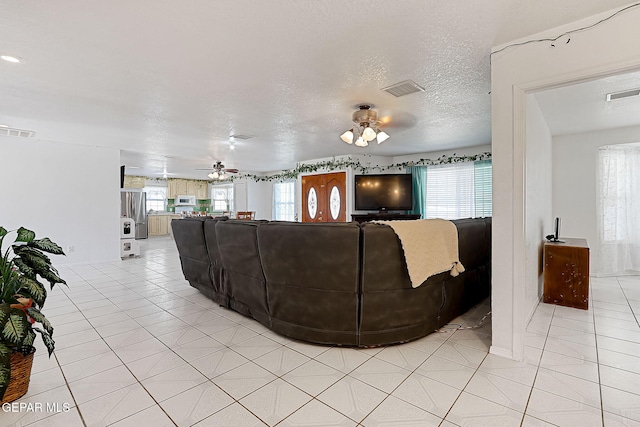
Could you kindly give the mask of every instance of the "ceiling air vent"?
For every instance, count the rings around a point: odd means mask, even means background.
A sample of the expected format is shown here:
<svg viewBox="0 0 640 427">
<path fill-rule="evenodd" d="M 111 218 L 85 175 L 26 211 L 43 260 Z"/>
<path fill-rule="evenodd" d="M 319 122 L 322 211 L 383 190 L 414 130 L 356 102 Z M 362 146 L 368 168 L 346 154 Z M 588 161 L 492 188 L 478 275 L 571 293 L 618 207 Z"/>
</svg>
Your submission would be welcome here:
<svg viewBox="0 0 640 427">
<path fill-rule="evenodd" d="M 399 97 L 418 92 L 423 92 L 425 89 L 420 86 L 416 83 L 411 80 L 407 80 L 402 82 L 401 82 L 382 89 L 381 90 L 385 91 L 396 97 Z"/>
<path fill-rule="evenodd" d="M 35 135 L 35 131 L 26 130 L 7 127 L 0 127 L 0 135 L 3 135 L 17 137 L 23 137 L 30 138 L 34 136 Z"/>
<path fill-rule="evenodd" d="M 230 138 L 238 140 L 247 140 L 253 138 L 253 136 L 247 135 L 237 134 L 233 134 L 235 135 L 231 135 Z"/>
<path fill-rule="evenodd" d="M 634 89 L 632 90 L 628 90 L 620 92 L 612 93 L 607 94 L 606 99 L 608 101 L 618 100 L 621 99 L 629 97 L 638 96 L 640 95 L 640 89 Z"/>
</svg>

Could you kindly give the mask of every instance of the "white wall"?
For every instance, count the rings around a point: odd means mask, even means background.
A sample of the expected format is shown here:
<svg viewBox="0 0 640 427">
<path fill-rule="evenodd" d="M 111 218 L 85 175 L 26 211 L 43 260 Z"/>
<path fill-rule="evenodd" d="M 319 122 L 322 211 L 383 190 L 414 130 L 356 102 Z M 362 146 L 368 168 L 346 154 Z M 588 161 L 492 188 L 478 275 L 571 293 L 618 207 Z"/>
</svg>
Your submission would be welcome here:
<svg viewBox="0 0 640 427">
<path fill-rule="evenodd" d="M 252 180 L 248 180 L 247 184 L 248 206 L 248 211 L 255 211 L 255 219 L 263 219 L 272 220 L 272 214 L 273 184 L 270 182 L 256 182 Z"/>
<path fill-rule="evenodd" d="M 558 43 L 553 49 L 548 42 L 533 42 L 500 50 L 502 45 L 493 49 L 492 60 L 492 129 L 493 191 L 492 316 L 492 353 L 519 359 L 524 356 L 524 331 L 527 314 L 525 309 L 526 257 L 526 210 L 527 179 L 536 173 L 532 170 L 527 171 L 527 147 L 526 126 L 526 94 L 558 86 L 640 68 L 640 39 L 637 35 L 637 24 L 640 20 L 640 9 L 634 7 L 587 30 L 571 33 L 571 43 Z M 592 25 L 612 15 L 614 10 L 519 40 L 524 41 L 558 36 L 564 32 Z"/>
<path fill-rule="evenodd" d="M 526 276 L 523 311 L 528 322 L 539 302 L 543 292 L 543 244 L 546 235 L 550 234 L 553 230 L 551 193 L 552 195 L 552 137 L 541 110 L 534 95 L 527 95 L 526 104 L 526 138 L 527 142 L 526 151 L 526 210 L 525 237 L 526 251 Z"/>
<path fill-rule="evenodd" d="M 563 236 L 570 237 L 586 238 L 590 248 L 590 266 L 591 274 L 598 274 L 595 268 L 598 264 L 598 253 L 596 246 L 598 241 L 597 228 L 597 214 L 598 147 L 617 144 L 640 142 L 640 126 L 636 126 L 593 132 L 557 136 L 553 137 L 553 217 L 562 217 L 561 232 Z"/>
<path fill-rule="evenodd" d="M 0 179 L 1 185 L 0 224 L 9 230 L 24 226 L 36 232 L 37 237 L 48 237 L 63 247 L 67 257 L 52 256 L 54 265 L 89 262 L 119 260 L 120 170 L 119 151 L 115 149 L 57 143 L 32 139 L 0 136 Z"/>
</svg>

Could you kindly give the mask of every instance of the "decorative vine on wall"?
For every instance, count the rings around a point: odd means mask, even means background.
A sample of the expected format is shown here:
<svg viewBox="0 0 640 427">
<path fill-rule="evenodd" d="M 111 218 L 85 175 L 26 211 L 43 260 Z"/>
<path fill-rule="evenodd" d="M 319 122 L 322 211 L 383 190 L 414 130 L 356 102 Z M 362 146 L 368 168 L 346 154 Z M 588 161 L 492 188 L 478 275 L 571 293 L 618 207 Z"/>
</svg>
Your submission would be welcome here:
<svg viewBox="0 0 640 427">
<path fill-rule="evenodd" d="M 330 171 L 346 169 L 350 167 L 361 173 L 368 173 L 374 171 L 400 170 L 408 167 L 417 166 L 428 166 L 485 160 L 491 159 L 491 152 L 485 152 L 480 154 L 468 156 L 444 155 L 435 160 L 427 159 L 420 159 L 416 161 L 408 161 L 385 166 L 373 165 L 364 165 L 358 160 L 354 160 L 350 157 L 343 159 L 333 159 L 310 164 L 299 164 L 293 169 L 286 170 L 276 174 L 268 175 L 243 174 L 231 176 L 222 181 L 230 182 L 240 179 L 250 179 L 256 182 L 263 182 L 280 181 L 297 179 L 300 174 L 307 173 L 312 173 L 320 171 Z M 220 182 L 218 179 L 211 182 Z"/>
</svg>

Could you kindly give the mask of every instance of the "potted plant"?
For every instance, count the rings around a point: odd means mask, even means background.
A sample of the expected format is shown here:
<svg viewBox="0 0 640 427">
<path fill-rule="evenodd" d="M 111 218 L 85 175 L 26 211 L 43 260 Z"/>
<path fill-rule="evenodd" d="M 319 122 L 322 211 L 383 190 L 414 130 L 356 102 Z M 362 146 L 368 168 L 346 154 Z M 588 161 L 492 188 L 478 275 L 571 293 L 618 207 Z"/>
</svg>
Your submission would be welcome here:
<svg viewBox="0 0 640 427">
<path fill-rule="evenodd" d="M 17 230 L 14 242 L 4 249 L 4 241 L 9 233 L 5 228 L 0 226 L 0 402 L 9 402 L 17 399 L 27 392 L 34 351 L 33 345 L 37 332 L 41 336 L 50 356 L 54 349 L 53 328 L 41 311 L 47 296 L 47 290 L 39 280 L 38 276 L 49 282 L 51 289 L 58 283 L 67 284 L 58 275 L 57 270 L 52 267 L 50 258 L 43 252 L 64 255 L 62 248 L 47 238 L 37 239 L 34 232 L 23 227 Z"/>
</svg>

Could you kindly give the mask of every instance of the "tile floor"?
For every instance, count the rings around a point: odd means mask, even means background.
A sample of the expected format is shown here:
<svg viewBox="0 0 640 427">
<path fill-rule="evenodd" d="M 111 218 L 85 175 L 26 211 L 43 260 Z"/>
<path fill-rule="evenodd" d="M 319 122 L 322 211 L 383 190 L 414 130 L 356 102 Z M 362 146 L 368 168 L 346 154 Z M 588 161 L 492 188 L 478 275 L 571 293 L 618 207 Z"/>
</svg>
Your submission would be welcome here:
<svg viewBox="0 0 640 427">
<path fill-rule="evenodd" d="M 527 330 L 526 362 L 516 362 L 489 354 L 491 318 L 481 328 L 437 333 L 404 345 L 362 350 L 311 345 L 276 335 L 254 321 L 218 306 L 185 283 L 173 241 L 169 238 L 153 238 L 143 242 L 143 257 L 119 262 L 60 268 L 60 272 L 70 285 L 52 291 L 44 311 L 55 326 L 56 351 L 50 360 L 39 344 L 29 391 L 19 402 L 44 405 L 42 411 L 0 412 L 0 425 L 5 426 L 222 426 L 503 426 L 640 426 L 640 277 L 592 279 L 590 311 L 540 304 Z M 490 310 L 487 301 L 454 321 L 464 326 L 475 325 Z"/>
</svg>

